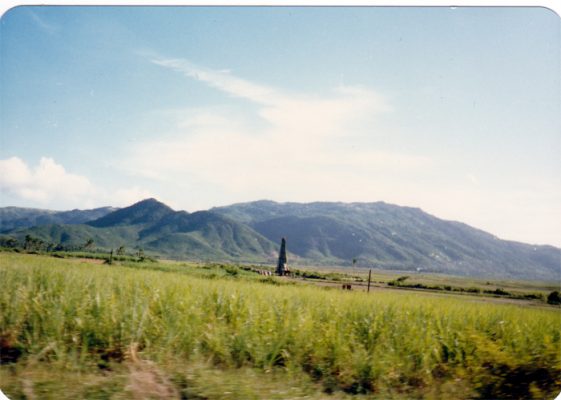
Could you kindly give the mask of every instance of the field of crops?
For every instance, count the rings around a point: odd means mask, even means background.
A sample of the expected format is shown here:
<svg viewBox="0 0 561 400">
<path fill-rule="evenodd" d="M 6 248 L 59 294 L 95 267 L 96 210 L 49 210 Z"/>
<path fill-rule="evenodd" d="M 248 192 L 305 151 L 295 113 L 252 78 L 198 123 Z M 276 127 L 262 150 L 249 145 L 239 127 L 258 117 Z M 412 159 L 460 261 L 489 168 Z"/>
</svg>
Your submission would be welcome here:
<svg viewBox="0 0 561 400">
<path fill-rule="evenodd" d="M 11 398 L 93 398 L 97 399 L 164 398 L 345 398 L 349 396 L 373 398 L 521 398 L 553 399 L 561 390 L 561 310 L 557 307 L 528 308 L 514 305 L 470 302 L 455 297 L 443 298 L 405 291 L 351 292 L 294 284 L 279 278 L 259 276 L 235 267 L 163 266 L 159 263 L 111 265 L 30 255 L 1 253 L 0 258 L 0 353 L 0 389 Z"/>
</svg>

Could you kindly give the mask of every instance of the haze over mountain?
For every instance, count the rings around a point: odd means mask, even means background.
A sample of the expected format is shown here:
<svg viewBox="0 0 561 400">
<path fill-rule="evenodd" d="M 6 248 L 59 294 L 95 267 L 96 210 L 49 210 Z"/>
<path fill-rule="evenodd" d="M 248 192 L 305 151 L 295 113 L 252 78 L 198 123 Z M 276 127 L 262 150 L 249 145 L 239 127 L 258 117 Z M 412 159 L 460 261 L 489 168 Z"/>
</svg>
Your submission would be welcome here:
<svg viewBox="0 0 561 400">
<path fill-rule="evenodd" d="M 177 211 L 154 199 L 148 199 L 128 207 L 116 210 L 81 224 L 52 224 L 10 230 L 7 235 L 21 239 L 28 234 L 49 242 L 65 245 L 79 245 L 92 237 L 98 247 L 108 249 L 123 245 L 130 249 L 139 247 L 149 252 L 172 258 L 261 262 L 274 262 L 281 236 L 288 238 L 289 262 L 325 265 L 351 265 L 354 258 L 358 267 L 373 267 L 398 270 L 419 270 L 460 275 L 552 280 L 560 281 L 561 275 L 561 249 L 545 245 L 534 245 L 502 240 L 490 234 L 459 222 L 441 220 L 416 208 L 396 206 L 382 202 L 370 203 L 347 203 L 327 202 L 305 203 L 278 203 L 271 201 L 258 201 L 231 205 L 193 213 Z M 11 214 L 0 208 L 0 215 L 8 215 L 1 225 L 17 226 L 8 216 L 17 214 L 11 206 Z"/>
</svg>

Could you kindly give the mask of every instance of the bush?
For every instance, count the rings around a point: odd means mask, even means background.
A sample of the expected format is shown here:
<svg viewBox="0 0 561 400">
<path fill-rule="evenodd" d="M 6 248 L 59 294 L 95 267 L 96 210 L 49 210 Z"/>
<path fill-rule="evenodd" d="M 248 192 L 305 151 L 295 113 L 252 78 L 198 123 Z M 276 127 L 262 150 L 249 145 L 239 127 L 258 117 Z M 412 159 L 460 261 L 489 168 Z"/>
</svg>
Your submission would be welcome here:
<svg viewBox="0 0 561 400">
<path fill-rule="evenodd" d="M 548 304 L 557 305 L 561 304 L 561 295 L 559 291 L 554 291 L 550 293 L 547 298 L 547 302 Z"/>
<path fill-rule="evenodd" d="M 538 293 L 530 293 L 528 294 L 524 294 L 522 297 L 526 299 L 532 300 L 534 299 L 539 300 L 543 300 L 543 295 L 542 295 Z"/>
<path fill-rule="evenodd" d="M 237 276 L 239 272 L 239 270 L 237 267 L 229 265 L 219 265 L 221 266 L 219 267 L 225 271 L 227 275 L 233 276 Z"/>
<path fill-rule="evenodd" d="M 512 294 L 506 291 L 501 288 L 497 288 L 494 290 L 485 290 L 484 293 L 496 295 L 501 296 L 508 296 Z"/>
<path fill-rule="evenodd" d="M 313 279 L 324 280 L 327 278 L 317 273 L 304 271 L 301 274 L 302 277 L 308 279 Z"/>
</svg>

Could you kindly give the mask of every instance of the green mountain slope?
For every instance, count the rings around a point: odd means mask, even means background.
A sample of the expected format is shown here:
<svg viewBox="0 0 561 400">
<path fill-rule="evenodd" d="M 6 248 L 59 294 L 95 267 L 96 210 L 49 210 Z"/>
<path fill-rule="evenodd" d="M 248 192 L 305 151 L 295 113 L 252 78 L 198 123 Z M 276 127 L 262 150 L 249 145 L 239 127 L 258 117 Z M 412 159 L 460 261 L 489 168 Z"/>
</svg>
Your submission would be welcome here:
<svg viewBox="0 0 561 400">
<path fill-rule="evenodd" d="M 27 228 L 22 228 L 11 231 L 9 235 L 18 239 L 22 244 L 26 235 L 30 235 L 34 238 L 38 238 L 47 243 L 59 244 L 67 248 L 74 249 L 79 248 L 85 244 L 89 239 L 93 239 L 96 247 L 104 249 L 115 249 L 121 246 L 132 247 L 136 246 L 138 239 L 138 228 L 127 226 L 114 227 L 101 229 L 82 224 L 70 225 L 61 225 L 53 224 Z"/>
<path fill-rule="evenodd" d="M 73 247 L 80 246 L 92 238 L 98 248 L 110 249 L 124 246 L 130 249 L 139 247 L 149 252 L 169 258 L 230 261 L 275 262 L 281 237 L 286 237 L 290 263 L 303 262 L 327 265 L 352 265 L 352 259 L 357 260 L 357 266 L 413 271 L 419 270 L 462 275 L 561 281 L 561 249 L 550 246 L 533 245 L 502 240 L 488 233 L 458 222 L 441 220 L 416 208 L 398 206 L 385 203 L 277 203 L 270 201 L 258 201 L 215 208 L 190 214 L 184 211 L 175 211 L 154 199 L 148 199 L 112 212 L 84 224 L 55 224 L 13 229 L 2 237 L 16 237 L 21 243 L 28 234 L 47 242 Z"/>
<path fill-rule="evenodd" d="M 206 211 L 201 211 L 190 214 L 183 212 L 177 212 L 166 216 L 154 224 L 142 230 L 139 234 L 141 242 L 145 244 L 146 248 L 173 256 L 178 252 L 205 259 L 216 257 L 223 259 L 264 260 L 275 256 L 274 245 L 268 240 L 247 226 L 218 214 Z"/>
<path fill-rule="evenodd" d="M 269 201 L 258 201 L 215 208 L 211 210 L 245 222 L 264 236 L 274 241 L 282 236 L 286 236 L 290 250 L 299 256 L 320 262 L 351 265 L 352 259 L 358 259 L 358 266 L 370 266 L 394 269 L 430 271 L 462 275 L 529 278 L 534 279 L 561 279 L 561 250 L 552 246 L 537 246 L 501 240 L 492 235 L 459 222 L 441 220 L 424 212 L 418 208 L 402 207 L 384 203 L 277 203 Z"/>
<path fill-rule="evenodd" d="M 83 246 L 89 239 L 93 239 L 96 247 L 104 249 L 115 249 L 121 246 L 128 248 L 141 248 L 149 252 L 171 258 L 192 258 L 209 260 L 252 261 L 256 262 L 271 261 L 275 256 L 274 244 L 248 226 L 216 213 L 205 211 L 190 214 L 184 211 L 176 212 L 164 204 L 154 199 L 148 199 L 116 211 L 82 225 L 60 225 L 56 224 L 16 229 L 9 232 L 9 236 L 17 238 L 21 244 L 27 234 L 48 243 L 60 244 L 68 249 Z"/>
<path fill-rule="evenodd" d="M 165 216 L 175 213 L 172 209 L 166 205 L 152 198 L 141 201 L 130 206 L 108 214 L 98 219 L 88 222 L 88 225 L 99 228 L 123 225 L 132 225 L 156 223 Z"/>
</svg>

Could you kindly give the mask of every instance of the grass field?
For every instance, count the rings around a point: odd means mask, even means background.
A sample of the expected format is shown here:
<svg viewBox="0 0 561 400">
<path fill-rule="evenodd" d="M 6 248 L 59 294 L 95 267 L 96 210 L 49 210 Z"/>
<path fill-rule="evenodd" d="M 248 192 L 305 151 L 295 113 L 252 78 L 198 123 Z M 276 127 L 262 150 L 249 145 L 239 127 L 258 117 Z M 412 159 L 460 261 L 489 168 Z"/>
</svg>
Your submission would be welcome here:
<svg viewBox="0 0 561 400">
<path fill-rule="evenodd" d="M 0 253 L 0 355 L 0 388 L 12 399 L 45 399 L 230 398 L 416 398 L 553 399 L 561 390 L 561 309 L 552 306 L 534 307 L 486 302 L 469 302 L 458 296 L 436 296 L 408 290 L 382 290 L 369 293 L 328 289 L 274 277 L 265 277 L 236 266 L 152 262 L 105 265 L 97 261 L 69 260 L 33 255 Z"/>
</svg>

